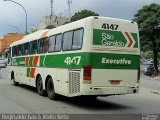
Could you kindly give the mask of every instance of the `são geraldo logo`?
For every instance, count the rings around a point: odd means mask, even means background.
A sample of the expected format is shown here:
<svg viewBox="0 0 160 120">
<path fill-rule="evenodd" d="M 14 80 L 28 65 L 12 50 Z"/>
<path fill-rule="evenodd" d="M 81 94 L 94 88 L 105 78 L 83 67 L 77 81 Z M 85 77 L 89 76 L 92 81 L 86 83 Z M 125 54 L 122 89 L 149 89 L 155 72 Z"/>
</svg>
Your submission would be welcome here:
<svg viewBox="0 0 160 120">
<path fill-rule="evenodd" d="M 104 46 L 110 46 L 121 47 L 125 47 L 125 43 L 121 41 L 115 40 L 114 36 L 110 34 L 106 33 L 102 33 L 102 39 L 101 44 Z"/>
</svg>

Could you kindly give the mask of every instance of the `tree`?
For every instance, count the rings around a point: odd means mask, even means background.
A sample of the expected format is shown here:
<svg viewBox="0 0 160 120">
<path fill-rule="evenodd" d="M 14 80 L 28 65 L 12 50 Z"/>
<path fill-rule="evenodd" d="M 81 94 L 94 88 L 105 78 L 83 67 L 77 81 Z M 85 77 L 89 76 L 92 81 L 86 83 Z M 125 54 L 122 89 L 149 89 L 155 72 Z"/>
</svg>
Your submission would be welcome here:
<svg viewBox="0 0 160 120">
<path fill-rule="evenodd" d="M 99 14 L 89 10 L 81 10 L 81 11 L 74 14 L 71 18 L 71 22 L 82 19 L 83 18 L 85 18 L 91 16 L 99 16 Z"/>
<path fill-rule="evenodd" d="M 155 3 L 151 3 L 153 4 L 143 6 L 143 8 L 137 11 L 137 12 L 134 16 L 134 17 L 133 21 L 137 22 L 139 26 L 139 30 L 141 43 L 141 46 L 145 46 L 145 48 L 147 44 L 148 46 L 153 52 L 154 58 L 153 56 L 154 60 L 154 65 L 157 73 L 158 73 L 158 69 L 157 65 L 158 61 L 157 59 L 158 57 L 158 53 L 160 49 L 160 5 Z"/>
<path fill-rule="evenodd" d="M 31 31 L 31 33 L 33 33 L 37 31 L 37 29 L 36 28 L 32 28 Z"/>
<path fill-rule="evenodd" d="M 47 25 L 45 29 L 52 29 L 56 27 L 52 25 L 48 25 L 48 27 Z"/>
</svg>

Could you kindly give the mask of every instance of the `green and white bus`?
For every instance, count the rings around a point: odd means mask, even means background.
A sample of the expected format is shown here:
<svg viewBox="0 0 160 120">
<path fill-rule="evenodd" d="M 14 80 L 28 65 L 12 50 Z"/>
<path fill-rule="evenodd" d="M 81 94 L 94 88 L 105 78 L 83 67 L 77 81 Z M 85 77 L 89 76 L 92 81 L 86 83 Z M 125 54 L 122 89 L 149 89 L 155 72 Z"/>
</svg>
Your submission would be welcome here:
<svg viewBox="0 0 160 120">
<path fill-rule="evenodd" d="M 56 99 L 57 95 L 63 95 L 68 97 L 81 96 L 102 96 L 117 95 L 138 93 L 139 89 L 140 77 L 140 72 L 139 68 L 140 64 L 140 53 L 139 36 L 137 23 L 126 20 L 104 17 L 89 17 L 49 30 L 43 30 L 27 35 L 22 39 L 10 45 L 10 55 L 8 68 L 9 68 L 10 79 L 13 81 L 14 85 L 18 85 L 19 83 L 29 85 L 37 88 L 38 94 L 43 95 L 47 92 L 49 99 Z"/>
</svg>

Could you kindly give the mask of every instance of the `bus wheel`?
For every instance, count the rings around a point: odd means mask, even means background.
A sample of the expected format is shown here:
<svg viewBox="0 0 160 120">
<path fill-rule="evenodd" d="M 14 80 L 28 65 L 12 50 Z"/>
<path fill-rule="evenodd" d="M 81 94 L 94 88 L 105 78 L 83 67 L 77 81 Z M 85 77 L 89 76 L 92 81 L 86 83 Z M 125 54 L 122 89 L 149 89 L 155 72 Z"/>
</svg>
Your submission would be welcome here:
<svg viewBox="0 0 160 120">
<path fill-rule="evenodd" d="M 18 86 L 19 84 L 19 82 L 16 82 L 15 79 L 14 75 L 12 75 L 12 79 L 13 83 L 14 86 Z"/>
<path fill-rule="evenodd" d="M 47 92 L 49 99 L 54 100 L 58 99 L 57 98 L 57 94 L 55 93 L 53 81 L 51 77 L 48 79 L 47 86 Z"/>
<path fill-rule="evenodd" d="M 45 90 L 43 88 L 43 82 L 41 77 L 39 76 L 36 83 L 37 91 L 39 95 L 44 96 L 45 94 Z"/>
</svg>

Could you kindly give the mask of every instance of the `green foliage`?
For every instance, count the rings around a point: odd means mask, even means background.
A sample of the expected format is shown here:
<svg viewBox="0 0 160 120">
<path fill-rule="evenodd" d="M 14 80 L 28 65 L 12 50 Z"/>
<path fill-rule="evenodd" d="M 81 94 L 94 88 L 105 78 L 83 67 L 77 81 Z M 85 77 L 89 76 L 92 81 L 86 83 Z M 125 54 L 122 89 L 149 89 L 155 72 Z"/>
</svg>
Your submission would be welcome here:
<svg viewBox="0 0 160 120">
<path fill-rule="evenodd" d="M 31 33 L 33 33 L 37 31 L 37 29 L 31 29 Z"/>
<path fill-rule="evenodd" d="M 74 14 L 71 18 L 71 22 L 82 19 L 83 18 L 85 18 L 91 16 L 99 16 L 99 14 L 89 10 L 82 10 Z"/>
<path fill-rule="evenodd" d="M 153 51 L 148 51 L 145 53 L 145 57 L 148 59 L 153 59 Z"/>
<path fill-rule="evenodd" d="M 71 22 L 67 21 L 62 24 L 64 25 L 69 23 Z"/>
<path fill-rule="evenodd" d="M 45 29 L 52 29 L 56 27 L 52 25 L 48 25 L 48 27 L 47 25 Z"/>
<path fill-rule="evenodd" d="M 153 4 L 143 6 L 143 8 L 139 10 L 138 11 L 134 16 L 136 18 L 132 19 L 137 22 L 139 26 L 140 35 L 142 48 L 143 48 L 143 46 L 147 44 L 152 50 L 154 46 L 153 46 L 152 42 L 155 41 L 157 45 L 160 43 L 159 37 L 160 31 L 160 5 L 158 4 L 153 3 Z"/>
<path fill-rule="evenodd" d="M 160 5 L 155 3 L 151 3 L 153 4 L 143 6 L 143 8 L 137 11 L 137 12 L 134 16 L 134 17 L 133 21 L 137 22 L 139 26 L 140 38 L 141 42 L 141 46 L 142 50 L 145 50 L 146 47 L 148 50 L 152 50 L 153 52 L 155 68 L 157 66 L 157 62 L 158 54 L 160 46 Z M 155 69 L 158 71 L 158 68 Z"/>
<path fill-rule="evenodd" d="M 31 33 L 28 31 L 27 32 L 23 33 L 27 35 Z"/>
</svg>

